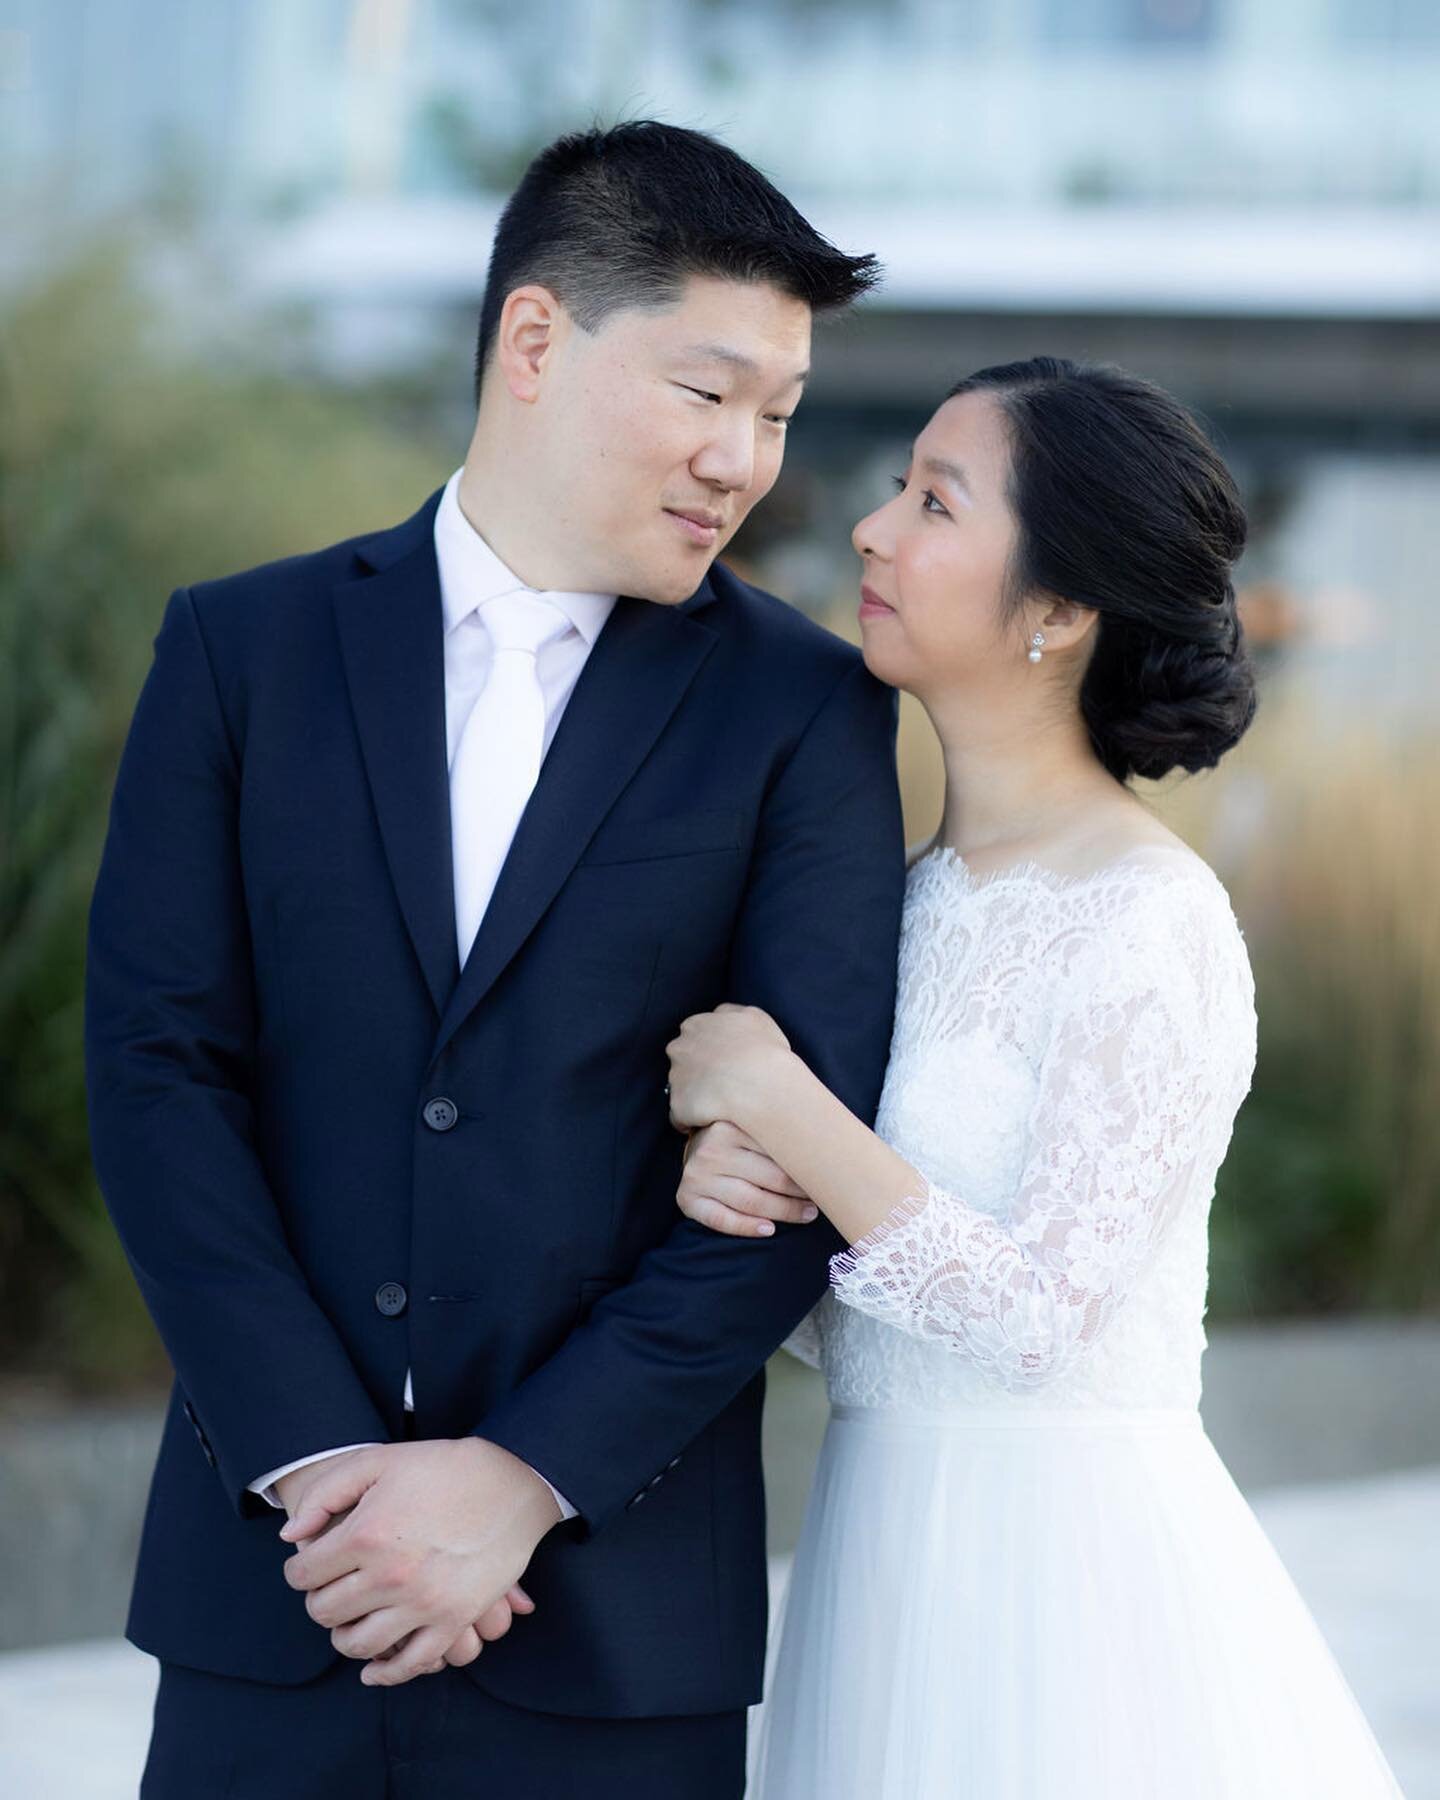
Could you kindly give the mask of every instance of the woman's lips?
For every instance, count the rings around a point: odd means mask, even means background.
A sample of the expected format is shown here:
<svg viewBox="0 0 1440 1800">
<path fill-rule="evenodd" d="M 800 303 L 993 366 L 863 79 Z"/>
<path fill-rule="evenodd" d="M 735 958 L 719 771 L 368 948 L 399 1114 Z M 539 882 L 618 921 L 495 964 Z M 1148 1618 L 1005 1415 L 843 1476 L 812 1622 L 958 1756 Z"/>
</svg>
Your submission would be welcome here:
<svg viewBox="0 0 1440 1800">
<path fill-rule="evenodd" d="M 720 524 L 716 517 L 700 512 L 684 512 L 671 509 L 665 509 L 686 534 L 692 543 L 699 547 L 712 548 L 718 539 Z"/>
<path fill-rule="evenodd" d="M 860 591 L 861 603 L 857 613 L 860 618 L 890 616 L 896 611 L 867 585 L 862 584 Z"/>
</svg>

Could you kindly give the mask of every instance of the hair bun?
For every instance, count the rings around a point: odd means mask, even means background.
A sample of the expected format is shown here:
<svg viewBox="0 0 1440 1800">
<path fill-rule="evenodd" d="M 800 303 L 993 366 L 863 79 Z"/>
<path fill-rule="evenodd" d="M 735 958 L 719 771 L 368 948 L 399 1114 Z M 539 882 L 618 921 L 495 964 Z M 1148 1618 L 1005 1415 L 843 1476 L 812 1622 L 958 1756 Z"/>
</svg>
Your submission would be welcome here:
<svg viewBox="0 0 1440 1800">
<path fill-rule="evenodd" d="M 1257 700 L 1253 670 L 1232 596 L 1229 608 L 1229 648 L 1215 647 L 1149 636 L 1123 672 L 1123 692 L 1093 691 L 1082 696 L 1088 729 L 1098 753 L 1112 773 L 1122 780 L 1132 775 L 1158 780 L 1178 766 L 1190 772 L 1213 767 L 1238 742 L 1253 719 Z"/>
</svg>

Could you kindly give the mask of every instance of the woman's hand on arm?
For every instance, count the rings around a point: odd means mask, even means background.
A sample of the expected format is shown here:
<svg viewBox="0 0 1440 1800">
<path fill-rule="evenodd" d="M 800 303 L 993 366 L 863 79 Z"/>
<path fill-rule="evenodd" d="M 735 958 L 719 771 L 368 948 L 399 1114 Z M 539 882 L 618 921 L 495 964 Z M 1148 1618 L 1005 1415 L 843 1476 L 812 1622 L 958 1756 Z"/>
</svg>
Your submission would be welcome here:
<svg viewBox="0 0 1440 1800">
<path fill-rule="evenodd" d="M 713 1230 L 733 1236 L 766 1237 L 773 1235 L 776 1222 L 806 1224 L 818 1217 L 818 1210 L 799 1187 L 744 1130 L 727 1120 L 719 1120 L 700 1133 L 687 1157 L 677 1194 L 677 1206 L 687 1217 Z"/>
<path fill-rule="evenodd" d="M 851 1243 L 889 1216 L 900 1202 L 923 1192 L 922 1177 L 840 1101 L 792 1050 L 776 1022 L 762 1009 L 728 1004 L 684 1019 L 679 1036 L 668 1043 L 672 1124 L 685 1131 L 727 1120 L 754 1145 L 770 1168 L 784 1172 L 786 1195 L 804 1194 Z M 767 1235 L 753 1225 L 737 1231 L 733 1218 L 723 1227 L 713 1206 L 683 1207 L 692 1218 L 738 1235 Z M 720 1172 L 768 1189 L 761 1163 L 738 1172 L 732 1163 Z M 733 1212 L 750 1210 L 732 1205 L 731 1194 L 697 1186 L 696 1200 L 721 1201 Z M 698 1145 L 688 1160 L 687 1169 L 702 1153 Z"/>
<path fill-rule="evenodd" d="M 679 1034 L 667 1044 L 671 1123 L 679 1130 L 695 1130 L 722 1119 L 741 1124 L 769 1088 L 797 1061 L 779 1024 L 762 1008 L 725 1003 L 711 1011 L 689 1015 L 682 1023 Z"/>
</svg>

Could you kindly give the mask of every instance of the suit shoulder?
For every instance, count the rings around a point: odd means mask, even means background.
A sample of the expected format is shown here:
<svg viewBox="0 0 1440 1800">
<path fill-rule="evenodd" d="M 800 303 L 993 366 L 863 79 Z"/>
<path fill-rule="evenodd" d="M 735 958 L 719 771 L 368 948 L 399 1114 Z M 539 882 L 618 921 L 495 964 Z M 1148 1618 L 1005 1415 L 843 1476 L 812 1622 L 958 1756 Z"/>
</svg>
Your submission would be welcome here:
<svg viewBox="0 0 1440 1800">
<path fill-rule="evenodd" d="M 226 619 L 299 603 L 308 595 L 327 596 L 331 585 L 353 571 L 356 549 L 374 534 L 363 533 L 317 549 L 276 558 L 233 573 L 188 584 L 188 590 L 198 611 L 207 618 Z"/>
<path fill-rule="evenodd" d="M 737 623 L 793 659 L 791 666 L 810 665 L 818 676 L 837 680 L 864 663 L 861 650 L 794 605 L 740 578 L 719 562 L 712 569 L 710 581 L 717 598 L 728 606 Z"/>
</svg>

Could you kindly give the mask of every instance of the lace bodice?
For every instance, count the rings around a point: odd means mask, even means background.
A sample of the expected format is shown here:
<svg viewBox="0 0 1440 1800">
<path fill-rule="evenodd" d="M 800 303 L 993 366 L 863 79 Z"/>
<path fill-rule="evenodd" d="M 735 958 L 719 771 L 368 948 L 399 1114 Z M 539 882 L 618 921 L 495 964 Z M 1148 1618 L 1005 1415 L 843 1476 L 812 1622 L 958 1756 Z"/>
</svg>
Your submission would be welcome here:
<svg viewBox="0 0 1440 1800">
<path fill-rule="evenodd" d="M 979 879 L 944 845 L 922 856 L 908 872 L 893 1039 L 875 1129 L 923 1175 L 923 1189 L 831 1264 L 831 1290 L 786 1346 L 824 1369 L 832 1402 L 891 1407 L 1193 1407 L 1199 1402 L 1209 1200 L 1255 1060 L 1254 986 L 1243 940 L 1222 884 L 1199 858 L 1179 848 L 1144 846 L 1086 876 L 1067 878 L 1030 864 Z"/>
</svg>

